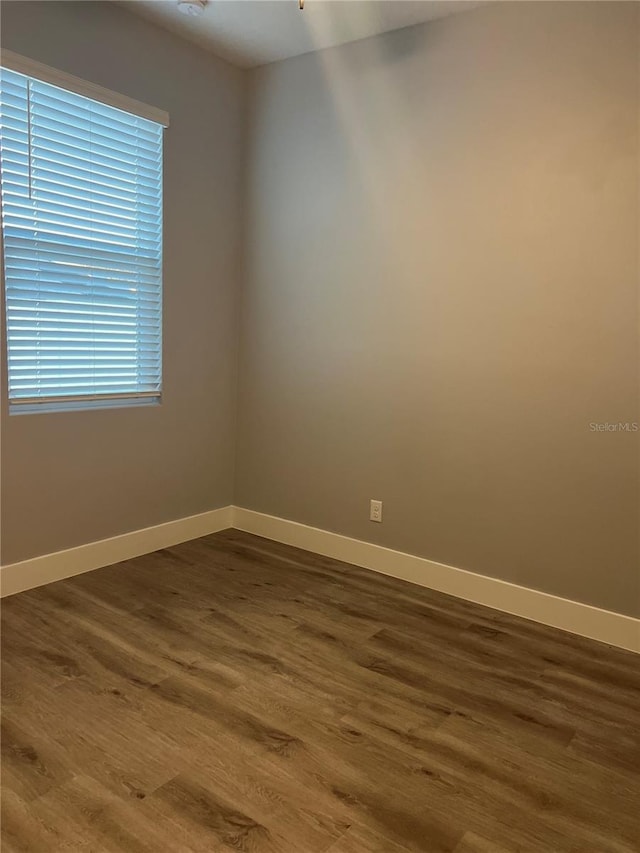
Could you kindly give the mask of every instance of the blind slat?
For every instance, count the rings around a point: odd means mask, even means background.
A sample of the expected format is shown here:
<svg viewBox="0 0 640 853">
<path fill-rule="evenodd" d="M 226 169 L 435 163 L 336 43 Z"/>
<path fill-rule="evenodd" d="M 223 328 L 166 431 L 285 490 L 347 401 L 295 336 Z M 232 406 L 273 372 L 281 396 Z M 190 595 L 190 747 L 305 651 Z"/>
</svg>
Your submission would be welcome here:
<svg viewBox="0 0 640 853">
<path fill-rule="evenodd" d="M 11 234 L 6 226 L 4 229 L 5 249 L 11 248 L 7 265 L 14 259 L 22 267 L 37 270 L 41 262 L 48 260 L 52 262 L 72 263 L 107 271 L 114 276 L 120 271 L 130 270 L 135 272 L 146 264 L 151 270 L 155 270 L 158 262 L 156 257 L 148 257 L 144 256 L 132 257 L 130 252 L 116 246 L 106 249 L 104 244 L 99 248 L 95 246 L 88 247 L 75 245 L 71 254 L 67 245 L 55 241 L 49 236 L 33 235 L 32 239 L 20 231 Z M 33 247 L 36 243 L 37 255 Z"/>
</svg>

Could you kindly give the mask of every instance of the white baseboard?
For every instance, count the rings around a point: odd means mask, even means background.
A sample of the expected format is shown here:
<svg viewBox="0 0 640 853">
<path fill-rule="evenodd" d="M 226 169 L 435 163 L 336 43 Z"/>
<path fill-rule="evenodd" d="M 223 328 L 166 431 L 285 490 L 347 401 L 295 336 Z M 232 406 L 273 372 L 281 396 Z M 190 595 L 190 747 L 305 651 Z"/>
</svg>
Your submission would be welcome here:
<svg viewBox="0 0 640 853">
<path fill-rule="evenodd" d="M 129 559 L 225 529 L 232 526 L 233 507 L 228 506 L 222 508 L 179 519 L 68 549 L 0 567 L 0 595 L 4 597 L 19 592 Z"/>
<path fill-rule="evenodd" d="M 499 610 L 629 650 L 640 653 L 640 620 L 436 562 L 288 520 L 233 506 L 222 508 L 0 567 L 0 595 L 6 596 L 135 557 L 232 527 L 276 541 L 372 570 Z"/>
<path fill-rule="evenodd" d="M 245 509 L 233 507 L 232 526 L 237 529 L 385 574 L 502 611 L 625 649 L 640 653 L 640 620 L 595 607 L 418 557 L 295 522 Z"/>
</svg>

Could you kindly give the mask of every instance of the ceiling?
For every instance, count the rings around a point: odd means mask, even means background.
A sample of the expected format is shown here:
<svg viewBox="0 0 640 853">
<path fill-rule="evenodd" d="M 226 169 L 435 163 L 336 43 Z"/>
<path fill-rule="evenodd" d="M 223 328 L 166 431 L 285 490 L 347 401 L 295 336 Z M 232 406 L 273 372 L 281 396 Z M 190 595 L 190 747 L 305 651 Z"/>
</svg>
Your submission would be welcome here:
<svg viewBox="0 0 640 853">
<path fill-rule="evenodd" d="M 304 12 L 298 9 L 298 0 L 209 0 L 202 16 L 193 18 L 179 12 L 176 0 L 125 0 L 124 5 L 133 12 L 191 40 L 238 66 L 251 67 L 279 60 L 439 18 L 477 6 L 480 1 L 452 0 L 305 0 Z"/>
</svg>

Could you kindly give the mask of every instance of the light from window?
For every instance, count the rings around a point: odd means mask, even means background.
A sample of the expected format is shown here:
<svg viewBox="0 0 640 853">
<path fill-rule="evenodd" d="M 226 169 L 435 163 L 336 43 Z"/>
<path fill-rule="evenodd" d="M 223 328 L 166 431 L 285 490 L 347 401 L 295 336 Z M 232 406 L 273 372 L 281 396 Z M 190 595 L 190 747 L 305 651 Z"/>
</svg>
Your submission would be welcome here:
<svg viewBox="0 0 640 853">
<path fill-rule="evenodd" d="M 4 68 L 1 72 L 1 123 L 0 158 L 4 254 L 9 397 L 11 411 L 28 410 L 42 403 L 62 408 L 87 400 L 107 403 L 157 401 L 161 395 L 162 263 L 162 125 Z"/>
</svg>

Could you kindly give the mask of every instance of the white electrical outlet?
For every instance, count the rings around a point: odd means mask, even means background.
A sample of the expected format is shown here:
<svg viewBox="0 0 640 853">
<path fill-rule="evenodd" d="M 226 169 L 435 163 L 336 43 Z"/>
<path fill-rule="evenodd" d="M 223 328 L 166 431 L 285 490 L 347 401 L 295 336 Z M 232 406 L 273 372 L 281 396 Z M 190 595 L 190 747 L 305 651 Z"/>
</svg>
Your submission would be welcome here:
<svg viewBox="0 0 640 853">
<path fill-rule="evenodd" d="M 370 500 L 370 520 L 376 522 L 382 522 L 382 501 L 376 500 Z"/>
</svg>

